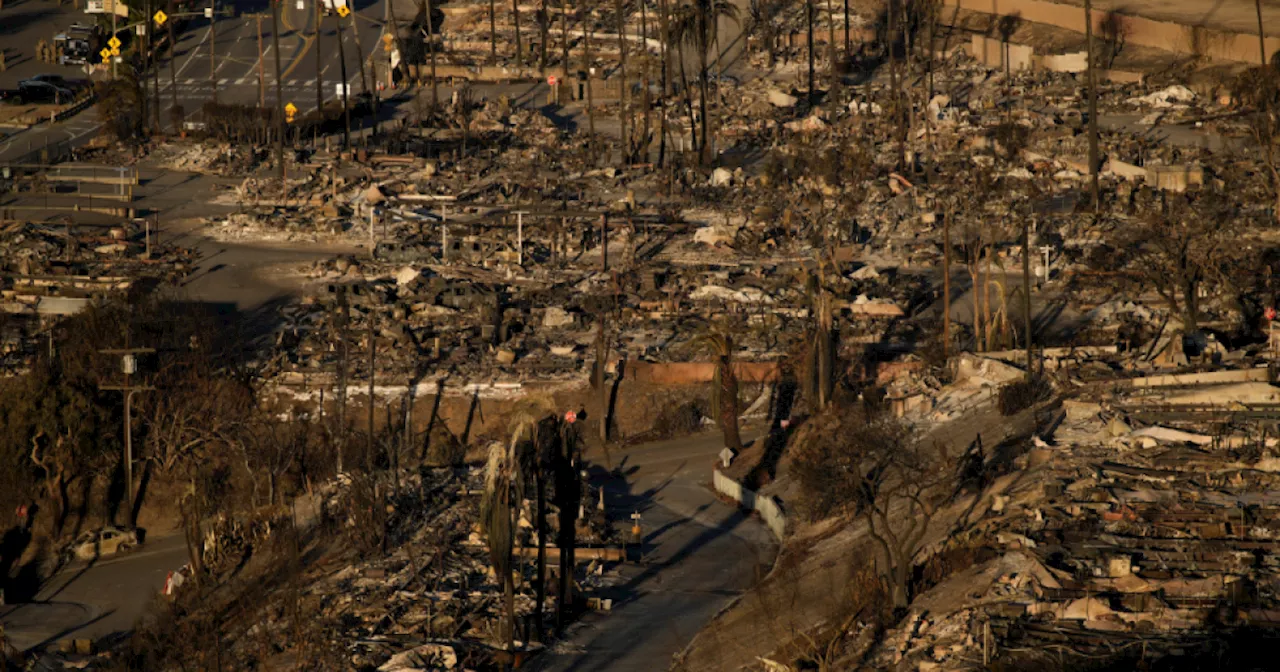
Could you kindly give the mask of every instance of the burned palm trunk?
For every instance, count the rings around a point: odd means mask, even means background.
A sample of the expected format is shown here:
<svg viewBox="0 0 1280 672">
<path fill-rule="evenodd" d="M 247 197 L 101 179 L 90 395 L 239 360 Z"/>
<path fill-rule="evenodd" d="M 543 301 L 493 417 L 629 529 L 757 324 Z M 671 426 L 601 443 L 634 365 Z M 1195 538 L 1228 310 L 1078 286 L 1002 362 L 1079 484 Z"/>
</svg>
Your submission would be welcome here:
<svg viewBox="0 0 1280 672">
<path fill-rule="evenodd" d="M 562 426 L 560 434 L 561 440 L 553 459 L 553 471 L 555 482 L 554 502 L 558 509 L 557 545 L 560 553 L 559 578 L 557 589 L 556 633 L 561 635 L 573 611 L 572 597 L 574 557 L 578 512 L 581 501 L 581 484 L 577 472 L 577 431 L 571 426 Z"/>
</svg>

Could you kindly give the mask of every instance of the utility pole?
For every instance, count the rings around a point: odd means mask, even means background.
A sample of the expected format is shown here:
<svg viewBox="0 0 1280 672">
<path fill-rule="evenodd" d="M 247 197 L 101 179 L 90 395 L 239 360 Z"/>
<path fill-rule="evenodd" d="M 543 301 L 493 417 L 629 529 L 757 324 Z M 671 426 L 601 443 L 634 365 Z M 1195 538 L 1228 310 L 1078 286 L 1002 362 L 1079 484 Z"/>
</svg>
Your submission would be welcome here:
<svg viewBox="0 0 1280 672">
<path fill-rule="evenodd" d="M 1031 286 L 1030 277 L 1029 220 L 1024 218 L 1022 226 L 1023 286 L 1023 305 L 1025 317 L 1024 325 L 1026 344 L 1026 362 L 1028 379 L 1034 378 L 1033 357 L 1032 321 L 1030 291 Z"/>
<path fill-rule="evenodd" d="M 949 359 L 951 342 L 950 326 L 951 322 L 951 259 L 950 226 L 953 214 L 949 206 L 944 216 L 943 237 L 944 254 L 943 265 L 943 327 L 942 336 L 943 358 L 944 362 Z"/>
<path fill-rule="evenodd" d="M 131 436 L 131 400 L 134 393 L 141 391 L 154 390 L 153 386 L 133 385 L 130 379 L 137 369 L 136 355 L 154 353 L 154 348 L 126 348 L 124 349 L 100 349 L 99 354 L 120 356 L 125 379 L 123 385 L 102 385 L 99 389 L 121 391 L 124 396 L 124 458 L 125 496 L 128 520 L 128 526 L 131 530 L 135 526 L 134 511 L 134 497 L 132 463 L 133 462 Z"/>
<path fill-rule="evenodd" d="M 175 134 L 180 132 L 178 108 L 176 72 L 175 39 L 172 19 L 166 21 L 168 32 L 169 67 L 171 79 L 171 120 Z M 173 4 L 173 0 L 168 0 L 168 12 L 170 16 L 176 14 Z"/>
<path fill-rule="evenodd" d="M 438 111 L 439 105 L 437 75 L 437 64 L 435 35 L 432 12 L 433 14 L 434 4 L 432 0 L 425 0 L 425 4 L 426 22 L 428 34 L 427 38 L 429 46 L 432 86 L 432 95 L 433 111 Z"/>
<path fill-rule="evenodd" d="M 343 107 L 344 128 L 343 143 L 344 148 L 350 148 L 350 136 L 351 126 L 349 100 L 349 85 L 347 73 L 347 66 L 345 56 L 345 38 L 340 18 L 336 21 L 337 25 L 338 44 L 340 60 L 340 72 L 342 79 L 342 92 L 341 96 Z"/>
<path fill-rule="evenodd" d="M 628 123 L 629 117 L 627 100 L 629 91 L 627 75 L 627 48 L 625 30 L 624 4 L 622 0 L 615 0 L 615 8 L 618 36 L 621 85 L 620 89 L 619 108 L 622 142 L 622 157 L 624 164 L 630 163 L 630 156 L 631 146 Z"/>
<path fill-rule="evenodd" d="M 352 9 L 348 16 L 358 54 L 358 64 L 361 76 L 362 92 L 364 96 L 368 97 L 370 92 L 368 79 L 366 76 L 365 63 L 367 59 L 361 45 L 358 27 L 355 22 L 356 12 Z M 376 134 L 378 125 L 377 120 L 377 107 L 373 107 L 374 121 L 374 131 Z"/>
<path fill-rule="evenodd" d="M 599 433 L 602 447 L 607 455 L 608 427 L 608 392 L 606 384 L 606 362 L 607 356 L 605 340 L 605 324 L 607 309 L 602 305 L 598 319 L 597 348 L 597 360 L 600 414 L 599 423 Z M 601 273 L 608 273 L 608 214 L 601 214 Z"/>
<path fill-rule="evenodd" d="M 323 77 L 321 73 L 323 69 L 322 64 L 322 50 L 321 46 L 323 13 L 321 0 L 315 0 L 315 31 L 314 35 L 316 56 L 316 84 L 317 126 L 323 125 L 327 120 L 324 111 Z"/>
<path fill-rule="evenodd" d="M 808 99 L 811 107 L 816 104 L 815 75 L 814 44 L 814 0 L 806 0 L 807 43 L 808 49 Z M 892 50 L 892 30 L 890 30 L 890 48 Z M 890 7 L 890 15 L 892 11 Z"/>
<path fill-rule="evenodd" d="M 216 107 L 218 101 L 217 81 L 216 72 L 216 27 L 217 15 L 216 0 L 210 0 L 210 48 L 209 71 L 210 84 L 212 88 L 212 101 Z"/>
<path fill-rule="evenodd" d="M 253 16 L 256 20 L 257 30 L 258 58 L 259 108 L 265 108 L 265 91 L 264 56 L 262 30 L 262 20 L 263 16 L 260 13 Z"/>
<path fill-rule="evenodd" d="M 1267 64 L 1267 58 L 1265 40 L 1265 34 L 1263 24 L 1263 20 L 1261 4 L 1261 0 L 1255 0 L 1255 5 L 1257 17 L 1260 52 L 1261 59 L 1260 63 L 1264 68 Z"/>
<path fill-rule="evenodd" d="M 1097 82 L 1095 68 L 1095 62 L 1092 21 L 1092 0 L 1084 0 L 1084 7 L 1086 23 L 1087 58 L 1087 70 L 1089 93 L 1088 97 L 1089 133 L 1088 155 L 1091 185 L 1092 204 L 1095 214 L 1100 210 L 1100 194 L 1098 170 L 1099 151 L 1098 144 L 1097 113 Z"/>
<path fill-rule="evenodd" d="M 272 32 L 275 66 L 276 110 L 278 117 L 278 135 L 276 145 L 281 193 L 283 194 L 285 189 L 286 169 L 284 158 L 284 137 L 286 129 L 282 88 L 279 37 L 279 20 L 280 6 L 283 0 L 271 0 L 272 12 Z"/>
<path fill-rule="evenodd" d="M 348 356 L 348 340 L 349 308 L 346 284 L 338 285 L 338 302 L 339 310 L 338 321 L 339 343 L 338 382 L 338 429 L 341 437 L 338 442 L 337 459 L 337 473 L 341 474 L 343 470 L 343 457 L 346 441 L 347 431 L 345 409 L 346 411 Z"/>
<path fill-rule="evenodd" d="M 117 17 L 118 5 L 119 0 L 111 0 L 112 24 L 112 38 L 118 37 Z M 117 78 L 117 57 L 113 55 L 111 57 L 111 77 L 113 81 Z"/>
<path fill-rule="evenodd" d="M 367 450 L 365 458 L 366 473 L 372 473 L 372 457 L 374 450 L 374 437 L 375 403 L 374 398 L 376 345 L 373 314 L 368 315 L 368 339 L 369 343 L 368 360 L 369 367 L 368 396 L 368 437 Z"/>
<path fill-rule="evenodd" d="M 594 69 L 592 65 L 591 49 L 592 16 L 589 9 L 584 14 L 584 34 L 583 67 L 587 77 L 586 86 L 587 105 L 589 128 L 589 142 L 595 142 L 595 133 L 593 95 L 593 79 Z"/>
</svg>

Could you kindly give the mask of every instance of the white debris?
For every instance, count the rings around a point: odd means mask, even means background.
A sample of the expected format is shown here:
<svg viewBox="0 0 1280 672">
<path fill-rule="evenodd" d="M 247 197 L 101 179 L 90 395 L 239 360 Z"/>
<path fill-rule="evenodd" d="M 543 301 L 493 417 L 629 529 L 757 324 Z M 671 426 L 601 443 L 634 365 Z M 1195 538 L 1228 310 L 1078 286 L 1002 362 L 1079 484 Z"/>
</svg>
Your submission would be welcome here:
<svg viewBox="0 0 1280 672">
<path fill-rule="evenodd" d="M 1182 107 L 1193 102 L 1196 94 L 1184 85 L 1172 85 L 1163 89 L 1144 96 L 1130 98 L 1127 102 L 1133 105 L 1165 108 Z"/>
</svg>

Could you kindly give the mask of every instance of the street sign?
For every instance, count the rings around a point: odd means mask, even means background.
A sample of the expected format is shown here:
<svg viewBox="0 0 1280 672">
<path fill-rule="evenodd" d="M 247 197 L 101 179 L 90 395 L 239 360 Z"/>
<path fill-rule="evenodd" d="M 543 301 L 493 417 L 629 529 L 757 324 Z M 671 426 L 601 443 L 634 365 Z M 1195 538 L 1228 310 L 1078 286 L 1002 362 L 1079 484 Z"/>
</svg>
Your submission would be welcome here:
<svg viewBox="0 0 1280 672">
<path fill-rule="evenodd" d="M 291 102 L 286 104 L 284 110 L 286 117 L 286 121 L 289 123 L 293 123 L 296 114 L 299 109 Z"/>
<path fill-rule="evenodd" d="M 566 412 L 564 416 L 565 422 L 572 424 L 576 422 L 577 418 L 577 413 L 571 410 Z"/>
<path fill-rule="evenodd" d="M 548 85 L 552 87 L 556 86 L 558 79 L 553 75 L 547 78 Z"/>
<path fill-rule="evenodd" d="M 347 6 L 341 4 L 336 11 L 341 18 L 345 18 L 351 13 Z"/>
<path fill-rule="evenodd" d="M 142 36 L 146 35 L 146 23 L 138 23 L 135 28 L 137 35 Z"/>
<path fill-rule="evenodd" d="M 304 0 L 298 0 L 296 4 L 296 9 L 300 10 L 304 10 L 305 8 Z"/>
<path fill-rule="evenodd" d="M 166 21 L 167 21 L 168 17 L 163 10 L 158 10 L 153 17 L 155 23 L 159 26 L 163 26 Z"/>
<path fill-rule="evenodd" d="M 208 19 L 213 19 L 213 7 L 207 7 L 203 9 L 204 17 Z"/>
<path fill-rule="evenodd" d="M 104 62 L 108 60 L 112 54 L 109 49 L 103 48 L 99 53 L 102 58 Z"/>
<path fill-rule="evenodd" d="M 349 95 L 350 91 L 350 84 L 338 83 L 335 86 L 335 95 L 338 96 Z"/>
<path fill-rule="evenodd" d="M 120 52 L 118 48 L 113 47 L 110 51 L 110 55 L 116 57 L 120 56 Z"/>
<path fill-rule="evenodd" d="M 122 45 L 121 41 L 117 37 L 113 35 L 107 42 L 107 46 L 112 49 L 118 49 Z"/>
</svg>

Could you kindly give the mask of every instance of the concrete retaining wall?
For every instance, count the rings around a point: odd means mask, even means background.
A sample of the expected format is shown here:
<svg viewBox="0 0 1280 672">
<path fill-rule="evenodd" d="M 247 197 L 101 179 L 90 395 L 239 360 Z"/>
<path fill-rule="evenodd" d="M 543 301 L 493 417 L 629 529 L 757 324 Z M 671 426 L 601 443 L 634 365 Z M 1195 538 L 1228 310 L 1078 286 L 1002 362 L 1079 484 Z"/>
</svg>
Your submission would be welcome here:
<svg viewBox="0 0 1280 672">
<path fill-rule="evenodd" d="M 1257 35 L 1232 32 L 1151 19 L 1114 12 L 1121 19 L 1126 33 L 1124 43 L 1156 48 L 1182 55 L 1204 56 L 1217 59 L 1258 64 L 1260 56 Z M 1050 25 L 1084 34 L 1086 27 L 1083 9 L 1044 0 L 944 0 L 944 6 L 1000 16 L 1017 15 L 1023 20 Z M 1110 13 L 1105 11 L 1094 11 L 1092 17 L 1096 36 L 1104 36 L 1101 26 Z M 1265 50 L 1269 57 L 1280 50 L 1280 37 L 1268 37 L 1265 41 Z M 943 16 L 950 16 L 944 9 Z"/>
<path fill-rule="evenodd" d="M 787 526 L 787 518 L 781 504 L 776 498 L 766 495 L 761 495 L 723 474 L 718 467 L 713 472 L 713 483 L 715 488 L 720 494 L 738 501 L 743 507 L 751 509 L 759 513 L 762 519 L 780 542 L 784 540 Z"/>
<path fill-rule="evenodd" d="M 661 385 L 690 385 L 711 383 L 714 378 L 715 364 L 710 362 L 679 362 L 663 363 L 639 362 L 627 362 L 625 369 L 625 377 L 630 380 Z M 774 382 L 780 378 L 780 368 L 776 362 L 735 362 L 734 371 L 741 383 L 751 383 Z"/>
</svg>

